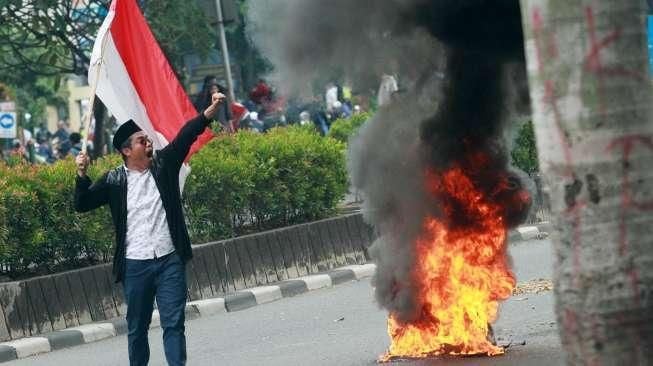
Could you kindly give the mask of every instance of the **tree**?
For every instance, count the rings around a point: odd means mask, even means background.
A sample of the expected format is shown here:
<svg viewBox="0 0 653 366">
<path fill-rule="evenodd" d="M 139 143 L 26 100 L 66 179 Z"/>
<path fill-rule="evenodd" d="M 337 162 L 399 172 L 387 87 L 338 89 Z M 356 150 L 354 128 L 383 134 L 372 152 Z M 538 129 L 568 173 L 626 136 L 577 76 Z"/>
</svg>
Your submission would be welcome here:
<svg viewBox="0 0 653 366">
<path fill-rule="evenodd" d="M 245 87 L 254 85 L 260 75 L 265 73 L 271 70 L 271 65 L 260 53 L 250 40 L 246 30 L 246 16 L 249 4 L 247 0 L 235 0 L 239 11 L 238 15 L 239 21 L 228 25 L 226 28 L 226 35 L 230 53 L 234 59 L 239 60 L 241 75 L 241 79 Z"/>
<path fill-rule="evenodd" d="M 89 0 L 80 5 L 72 1 L 60 2 L 54 1 L 24 0 L 3 2 L 0 6 L 0 78 L 15 88 L 19 110 L 37 116 L 42 114 L 46 103 L 61 104 L 61 99 L 57 94 L 62 76 L 66 74 L 84 75 L 88 69 L 89 57 L 94 35 L 107 11 L 106 0 Z M 100 118 L 102 114 L 98 114 L 95 119 Z M 33 127 L 25 125 L 21 118 L 24 127 Z"/>
<path fill-rule="evenodd" d="M 66 1 L 62 2 L 53 0 L 24 0 L 4 2 L 0 9 L 0 75 L 21 91 L 23 104 L 29 104 L 20 108 L 42 110 L 43 98 L 51 102 L 56 99 L 56 92 L 59 88 L 61 77 L 66 74 L 86 75 L 89 65 L 91 52 L 95 35 L 108 11 L 108 0 Z M 98 100 L 94 109 L 96 146 L 102 146 L 105 109 Z M 51 85 L 52 89 L 37 86 Z"/>
<path fill-rule="evenodd" d="M 537 159 L 537 151 L 535 143 L 535 139 L 532 121 L 528 121 L 521 125 L 515 138 L 515 144 L 511 152 L 512 162 L 513 164 L 525 172 L 530 174 L 538 171 L 539 169 Z"/>
<path fill-rule="evenodd" d="M 33 112 L 42 109 L 44 98 L 50 102 L 57 101 L 56 93 L 63 75 L 70 74 L 87 76 L 91 51 L 98 30 L 108 12 L 109 0 L 62 1 L 50 0 L 12 0 L 0 4 L 0 78 L 23 92 L 19 94 L 24 101 L 30 101 Z M 181 0 L 144 0 L 139 2 L 154 33 L 169 61 L 180 79 L 184 79 L 183 56 L 188 53 L 197 53 L 204 58 L 216 42 L 207 20 L 195 3 Z M 94 108 L 96 146 L 103 146 L 105 109 L 97 98 Z"/>
<path fill-rule="evenodd" d="M 642 1 L 578 1 L 522 0 L 522 15 L 534 121 L 540 167 L 550 189 L 554 231 L 556 312 L 563 346 L 567 354 L 568 365 L 649 365 L 653 357 L 653 255 L 650 237 L 653 220 L 653 177 L 651 173 L 653 146 L 653 124 L 651 120 L 651 87 L 648 71 L 646 36 L 646 3 Z"/>
<path fill-rule="evenodd" d="M 187 76 L 183 67 L 185 54 L 197 53 L 202 59 L 207 57 L 210 49 L 214 48 L 217 38 L 215 31 L 211 28 L 208 18 L 201 10 L 195 1 L 175 0 L 143 0 L 139 3 L 154 35 L 172 67 L 181 81 Z"/>
<path fill-rule="evenodd" d="M 108 0 L 67 1 L 45 0 L 24 0 L 20 1 L 6 1 L 0 8 L 0 72 L 9 73 L 17 73 L 22 76 L 38 75 L 49 76 L 58 76 L 66 73 L 84 75 L 88 69 L 94 37 L 107 11 Z"/>
</svg>

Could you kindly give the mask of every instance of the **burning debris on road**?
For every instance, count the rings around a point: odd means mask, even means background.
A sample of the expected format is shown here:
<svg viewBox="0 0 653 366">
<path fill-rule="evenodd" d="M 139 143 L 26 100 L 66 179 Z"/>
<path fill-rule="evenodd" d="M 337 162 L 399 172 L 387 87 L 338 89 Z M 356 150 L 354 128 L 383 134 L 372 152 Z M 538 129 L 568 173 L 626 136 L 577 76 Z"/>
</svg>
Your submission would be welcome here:
<svg viewBox="0 0 653 366">
<path fill-rule="evenodd" d="M 534 294 L 539 294 L 543 292 L 551 291 L 553 288 L 553 284 L 551 280 L 545 279 L 538 279 L 522 283 L 518 283 L 513 291 L 513 295 Z"/>
<path fill-rule="evenodd" d="M 507 230 L 523 221 L 530 207 L 530 196 L 519 174 L 509 168 L 507 138 L 510 133 L 510 112 L 516 104 L 526 104 L 514 87 L 525 84 L 519 0 L 469 1 L 391 0 L 380 3 L 372 0 L 297 1 L 277 1 L 275 12 L 264 17 L 264 7 L 250 9 L 255 41 L 264 48 L 282 77 L 298 73 L 302 75 L 336 64 L 347 65 L 349 77 L 360 85 L 370 80 L 370 71 L 385 70 L 394 63 L 407 89 L 389 105 L 382 106 L 349 145 L 349 166 L 352 182 L 364 195 L 364 218 L 374 225 L 379 235 L 370 252 L 378 266 L 374 281 L 377 302 L 390 312 L 388 323 L 391 345 L 381 361 L 397 358 L 418 358 L 445 355 L 497 355 L 505 351 L 492 341 L 490 324 L 496 320 L 499 303 L 511 295 L 516 283 L 506 252 Z M 281 19 L 269 20 L 278 13 Z"/>
</svg>

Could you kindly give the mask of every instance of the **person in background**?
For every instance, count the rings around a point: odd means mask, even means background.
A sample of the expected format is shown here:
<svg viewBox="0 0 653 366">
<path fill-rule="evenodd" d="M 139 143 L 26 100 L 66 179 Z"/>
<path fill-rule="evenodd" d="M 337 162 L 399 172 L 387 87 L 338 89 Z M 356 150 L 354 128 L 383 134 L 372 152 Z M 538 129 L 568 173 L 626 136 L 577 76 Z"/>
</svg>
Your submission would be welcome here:
<svg viewBox="0 0 653 366">
<path fill-rule="evenodd" d="M 249 114 L 248 127 L 256 132 L 263 133 L 265 128 L 264 122 L 259 119 L 259 117 L 258 112 L 250 112 Z"/>
<path fill-rule="evenodd" d="M 35 150 L 36 155 L 42 159 L 45 163 L 50 164 L 54 162 L 55 158 L 51 148 L 47 140 L 44 135 L 37 134 L 37 143 L 35 147 L 36 151 Z"/>
<path fill-rule="evenodd" d="M 345 83 L 342 87 L 342 99 L 340 99 L 343 104 L 351 111 L 353 110 L 353 106 L 352 99 L 353 95 L 352 93 L 352 89 L 349 82 L 345 82 Z"/>
<path fill-rule="evenodd" d="M 246 118 L 249 113 L 246 107 L 242 104 L 238 102 L 233 102 L 231 105 L 232 114 L 231 127 L 234 132 L 238 131 L 241 125 L 242 121 Z"/>
<path fill-rule="evenodd" d="M 390 103 L 394 95 L 398 90 L 398 86 L 396 78 L 392 75 L 383 73 L 377 96 L 378 107 L 386 105 Z"/>
<path fill-rule="evenodd" d="M 9 152 L 9 159 L 16 162 L 28 162 L 28 158 L 27 153 L 25 148 L 22 144 L 19 139 L 14 139 L 12 142 L 11 148 Z"/>
<path fill-rule="evenodd" d="M 67 156 L 71 145 L 69 139 L 70 134 L 68 130 L 68 127 L 66 122 L 61 119 L 58 123 L 58 128 L 53 135 L 53 139 L 54 138 L 58 139 L 58 154 L 63 157 Z"/>
<path fill-rule="evenodd" d="M 220 105 L 216 114 L 214 118 L 221 124 L 223 131 L 230 133 L 234 132 L 233 128 L 231 124 L 232 116 L 231 109 L 229 103 L 225 103 Z M 211 85 L 209 92 L 211 96 L 216 93 L 227 94 L 227 89 L 223 86 L 217 83 Z"/>
<path fill-rule="evenodd" d="M 38 128 L 36 132 L 36 138 L 37 142 L 40 140 L 44 141 L 48 141 L 52 138 L 52 134 L 49 132 L 44 123 L 42 123 Z"/>
<path fill-rule="evenodd" d="M 314 97 L 310 102 L 306 104 L 306 108 L 310 114 L 310 118 L 316 126 L 321 135 L 326 135 L 329 129 L 328 118 L 322 104 Z"/>
<path fill-rule="evenodd" d="M 194 104 L 196 111 L 199 113 L 207 108 L 211 103 L 212 94 L 221 93 L 226 95 L 227 91 L 224 87 L 217 82 L 217 77 L 210 75 L 205 77 L 202 90 L 198 95 Z M 214 118 L 219 121 L 223 131 L 229 132 L 233 132 L 231 125 L 232 114 L 229 103 L 223 103 L 219 108 Z"/>
<path fill-rule="evenodd" d="M 300 120 L 299 123 L 299 124 L 303 126 L 308 125 L 312 123 L 310 119 L 310 112 L 306 111 L 302 111 L 299 115 Z"/>
<path fill-rule="evenodd" d="M 336 84 L 332 82 L 329 82 L 326 87 L 325 98 L 326 108 L 326 112 L 330 115 L 333 111 L 335 103 L 339 101 L 338 96 L 338 88 Z"/>
<path fill-rule="evenodd" d="M 334 103 L 334 104 L 332 112 L 332 116 L 333 120 L 339 119 L 342 118 L 347 118 L 351 117 L 352 113 L 351 109 L 345 104 L 340 102 L 341 101 L 338 101 Z"/>
<path fill-rule="evenodd" d="M 270 100 L 272 92 L 270 87 L 268 85 L 265 80 L 261 78 L 257 83 L 251 90 L 249 94 L 249 97 L 252 102 L 257 105 L 260 105 Z M 253 108 L 247 108 L 251 110 Z"/>
<path fill-rule="evenodd" d="M 71 147 L 70 152 L 73 157 L 75 157 L 80 153 L 82 149 L 82 145 L 81 140 L 82 137 L 80 133 L 75 132 L 70 134 L 70 139 Z"/>
<path fill-rule="evenodd" d="M 54 138 L 58 138 L 60 142 L 61 141 L 67 141 L 69 138 L 69 133 L 68 131 L 66 122 L 63 120 L 59 120 L 57 124 L 57 129 L 53 135 Z"/>
<path fill-rule="evenodd" d="M 197 112 L 200 113 L 208 107 L 211 103 L 212 94 L 210 93 L 213 86 L 217 84 L 217 78 L 213 75 L 209 75 L 204 78 L 203 85 L 201 90 L 198 94 L 193 104 Z"/>
</svg>

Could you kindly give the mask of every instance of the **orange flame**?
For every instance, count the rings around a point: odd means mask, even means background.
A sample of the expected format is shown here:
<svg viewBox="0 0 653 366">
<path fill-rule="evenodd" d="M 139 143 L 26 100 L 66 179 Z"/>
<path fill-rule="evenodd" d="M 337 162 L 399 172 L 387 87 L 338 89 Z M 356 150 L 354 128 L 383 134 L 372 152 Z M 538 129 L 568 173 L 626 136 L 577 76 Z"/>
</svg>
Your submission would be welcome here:
<svg viewBox="0 0 653 366">
<path fill-rule="evenodd" d="M 417 300 L 421 311 L 416 320 L 404 324 L 391 312 L 388 322 L 388 330 L 391 337 L 391 344 L 386 354 L 381 356 L 380 361 L 388 361 L 394 358 L 419 358 L 443 355 L 472 355 L 485 354 L 490 356 L 503 354 L 504 350 L 488 340 L 489 324 L 496 320 L 499 302 L 509 297 L 516 284 L 514 276 L 507 266 L 505 253 L 506 229 L 500 205 L 489 201 L 460 167 L 454 167 L 440 175 L 427 174 L 430 191 L 441 198 L 445 219 L 426 218 L 423 232 L 416 242 L 416 261 L 412 276 L 416 289 Z M 456 224 L 452 221 L 462 217 L 464 224 Z"/>
</svg>

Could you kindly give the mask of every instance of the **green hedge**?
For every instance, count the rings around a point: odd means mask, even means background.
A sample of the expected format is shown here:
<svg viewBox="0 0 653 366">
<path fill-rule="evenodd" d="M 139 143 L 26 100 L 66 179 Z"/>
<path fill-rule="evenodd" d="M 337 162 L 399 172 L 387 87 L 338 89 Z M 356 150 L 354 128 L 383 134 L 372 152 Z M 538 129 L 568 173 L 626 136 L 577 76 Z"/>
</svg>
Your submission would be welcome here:
<svg viewBox="0 0 653 366">
<path fill-rule="evenodd" d="M 245 132 L 216 138 L 191 159 L 192 171 L 186 182 L 184 193 L 184 203 L 191 239 L 195 243 L 217 240 L 245 233 L 298 223 L 326 217 L 334 213 L 336 205 L 343 197 L 346 187 L 346 176 L 343 147 L 341 143 L 301 128 L 275 129 L 264 135 Z M 74 182 L 76 169 L 72 158 L 49 166 L 33 166 L 22 164 L 11 166 L 0 164 L 0 263 L 2 271 L 14 278 L 34 274 L 42 274 L 111 260 L 114 231 L 107 206 L 82 215 L 75 213 L 73 207 Z M 88 174 L 94 179 L 104 172 L 122 163 L 119 155 L 111 155 L 93 163 Z"/>
<path fill-rule="evenodd" d="M 46 273 L 62 268 L 70 268 L 105 261 L 109 258 L 110 249 L 113 238 L 108 210 L 104 208 L 87 215 L 78 215 L 74 213 L 72 200 L 76 170 L 73 160 L 70 158 L 50 166 L 33 166 L 22 164 L 11 166 L 0 164 L 0 244 L 0 263 L 7 267 L 3 269 L 13 275 L 20 275 L 31 272 Z M 114 156 L 102 160 L 93 165 L 89 173 L 94 178 L 111 166 L 115 166 L 120 159 Z"/>
<path fill-rule="evenodd" d="M 343 198 L 346 188 L 346 175 L 343 145 L 335 140 L 321 137 L 310 129 L 299 127 L 275 128 L 266 134 L 258 134 L 250 132 L 241 132 L 233 136 L 218 137 L 195 155 L 191 162 L 193 169 L 185 190 L 185 204 L 192 240 L 196 242 L 231 236 L 323 218 L 334 213 L 336 205 Z"/>
<path fill-rule="evenodd" d="M 341 142 L 346 143 L 351 135 L 352 136 L 372 115 L 369 113 L 361 113 L 353 115 L 349 118 L 338 119 L 332 123 L 327 135 Z"/>
</svg>

